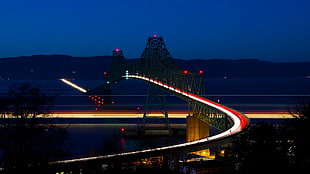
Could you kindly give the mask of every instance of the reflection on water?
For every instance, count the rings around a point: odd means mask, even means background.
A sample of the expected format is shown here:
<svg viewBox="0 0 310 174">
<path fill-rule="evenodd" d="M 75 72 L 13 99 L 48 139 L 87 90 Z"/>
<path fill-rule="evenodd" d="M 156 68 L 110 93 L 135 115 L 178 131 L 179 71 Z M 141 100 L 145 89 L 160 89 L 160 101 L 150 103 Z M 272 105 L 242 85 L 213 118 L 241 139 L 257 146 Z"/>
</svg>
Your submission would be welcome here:
<svg viewBox="0 0 310 174">
<path fill-rule="evenodd" d="M 207 98 L 231 107 L 240 111 L 272 110 L 281 110 L 287 111 L 288 106 L 310 99 L 310 80 L 303 77 L 297 78 L 257 78 L 247 79 L 243 78 L 225 79 L 205 79 Z M 127 123 L 119 122 L 90 123 L 83 119 L 84 122 L 65 124 L 59 124 L 59 126 L 68 127 L 69 136 L 70 138 L 66 144 L 70 150 L 73 157 L 91 156 L 96 155 L 109 154 L 122 151 L 129 151 L 164 145 L 173 144 L 185 141 L 185 137 L 139 138 L 123 138 L 121 135 L 121 128 L 128 129 L 134 129 L 138 126 L 133 122 Z M 41 90 L 50 95 L 55 95 L 55 106 L 53 109 L 60 111 L 93 111 L 96 107 L 92 101 L 86 96 L 64 84 L 58 80 L 52 81 L 34 81 Z M 139 107 L 143 108 L 147 91 L 147 84 L 136 80 L 125 80 L 118 84 L 114 84 L 112 94 L 113 105 L 102 109 L 129 109 L 134 110 Z M 187 102 L 167 93 L 167 104 L 168 110 L 172 109 L 177 110 L 187 110 Z M 26 82 L 33 82 L 33 81 L 11 80 L 0 80 L 0 93 L 6 92 L 12 84 Z M 103 81 L 77 81 L 74 82 L 84 87 L 90 89 L 100 85 Z M 185 128 L 185 123 L 173 124 L 170 126 Z"/>
<path fill-rule="evenodd" d="M 109 154 L 120 152 L 131 151 L 167 145 L 175 144 L 181 142 L 185 142 L 185 136 L 180 136 L 150 137 L 128 138 L 122 137 L 122 128 L 126 130 L 135 129 L 137 128 L 137 124 L 97 124 L 60 124 L 57 126 L 66 127 L 69 133 L 69 139 L 66 144 L 72 155 L 72 157 L 81 157 L 98 155 Z M 186 125 L 184 124 L 171 124 L 171 128 L 181 128 L 185 129 Z"/>
</svg>

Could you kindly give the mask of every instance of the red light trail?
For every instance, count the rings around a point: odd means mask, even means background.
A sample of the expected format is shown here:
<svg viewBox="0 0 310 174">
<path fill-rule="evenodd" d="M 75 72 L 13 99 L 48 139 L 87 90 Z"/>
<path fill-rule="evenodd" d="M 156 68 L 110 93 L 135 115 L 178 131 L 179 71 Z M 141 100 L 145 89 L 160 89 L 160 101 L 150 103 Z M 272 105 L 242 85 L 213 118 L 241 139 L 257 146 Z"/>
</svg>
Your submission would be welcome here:
<svg viewBox="0 0 310 174">
<path fill-rule="evenodd" d="M 198 145 L 204 145 L 204 148 L 212 147 L 212 146 L 239 133 L 245 129 L 249 123 L 248 118 L 244 115 L 232 109 L 204 98 L 182 90 L 169 85 L 164 83 L 150 78 L 137 75 L 131 75 L 127 74 L 122 78 L 133 78 L 142 80 L 162 87 L 177 93 L 213 108 L 221 111 L 227 115 L 233 121 L 233 125 L 228 129 L 215 135 L 205 138 L 190 142 L 173 145 L 151 149 L 142 150 L 130 152 L 121 153 L 109 155 L 92 157 L 81 158 L 68 160 L 58 161 L 49 164 L 62 163 L 68 163 L 77 162 L 100 159 L 110 158 L 114 157 L 132 155 L 136 155 L 144 153 L 150 153 L 175 149 L 182 148 L 191 149 L 189 148 Z"/>
</svg>

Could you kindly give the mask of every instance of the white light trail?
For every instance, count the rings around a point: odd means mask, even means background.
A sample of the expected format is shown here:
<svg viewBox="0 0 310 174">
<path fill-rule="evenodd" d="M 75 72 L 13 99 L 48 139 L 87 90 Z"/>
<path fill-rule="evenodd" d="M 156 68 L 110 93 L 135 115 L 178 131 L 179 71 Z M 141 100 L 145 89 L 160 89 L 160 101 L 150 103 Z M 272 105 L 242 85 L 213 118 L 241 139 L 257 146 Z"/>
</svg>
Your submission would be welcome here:
<svg viewBox="0 0 310 174">
<path fill-rule="evenodd" d="M 230 133 L 235 133 L 239 132 L 242 128 L 246 126 L 247 119 L 244 115 L 237 112 L 231 109 L 219 104 L 206 99 L 190 93 L 188 92 L 186 92 L 174 87 L 167 84 L 165 84 L 156 80 L 151 79 L 146 77 L 135 75 L 127 75 L 127 77 L 140 79 L 156 84 L 156 85 L 161 86 L 170 90 L 178 93 L 192 99 L 216 109 L 221 111 L 228 115 L 233 121 L 234 125 L 229 129 L 222 133 L 217 135 L 216 137 L 219 136 L 227 135 L 227 133 L 232 134 Z M 208 139 L 212 139 L 210 136 Z"/>
<path fill-rule="evenodd" d="M 177 148 L 184 148 L 189 147 L 195 145 L 206 143 L 211 143 L 221 139 L 230 137 L 246 128 L 249 123 L 246 116 L 234 110 L 227 107 L 206 99 L 174 87 L 159 81 L 150 78 L 137 75 L 133 75 L 125 74 L 127 75 L 122 77 L 140 79 L 157 85 L 168 89 L 169 90 L 173 91 L 211 107 L 221 111 L 231 118 L 233 122 L 233 126 L 227 130 L 216 135 L 205 138 L 190 142 L 167 146 L 144 150 L 115 154 L 102 156 L 90 157 L 75 159 L 59 161 L 50 163 L 50 164 L 57 163 L 67 163 L 84 161 L 91 160 L 102 159 L 120 156 L 133 155 L 135 154 L 151 152 L 174 149 Z"/>
<path fill-rule="evenodd" d="M 60 79 L 61 81 L 70 86 L 80 91 L 81 92 L 86 93 L 87 91 L 87 90 L 81 87 L 80 87 L 77 85 L 65 79 Z"/>
</svg>

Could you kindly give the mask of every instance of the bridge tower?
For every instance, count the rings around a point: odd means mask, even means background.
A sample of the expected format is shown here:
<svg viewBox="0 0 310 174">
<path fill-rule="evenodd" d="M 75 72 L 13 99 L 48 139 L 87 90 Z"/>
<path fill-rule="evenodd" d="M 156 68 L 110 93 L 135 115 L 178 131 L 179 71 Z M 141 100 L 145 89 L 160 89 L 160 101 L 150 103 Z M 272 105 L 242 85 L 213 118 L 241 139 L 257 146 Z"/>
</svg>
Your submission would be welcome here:
<svg viewBox="0 0 310 174">
<path fill-rule="evenodd" d="M 114 83 L 129 77 L 126 75 L 135 75 L 144 76 L 150 79 L 159 81 L 163 83 L 167 84 L 180 91 L 191 93 L 205 98 L 205 91 L 203 81 L 203 74 L 202 70 L 195 73 L 182 69 L 175 64 L 164 42 L 163 38 L 156 35 L 149 37 L 147 41 L 146 46 L 139 60 L 134 63 L 127 63 L 121 50 L 117 49 L 113 50 L 113 56 L 110 70 L 106 77 L 106 83 L 105 85 Z M 203 104 L 181 95 L 177 92 L 169 91 L 171 93 L 187 101 L 188 103 L 188 115 L 193 116 L 200 120 L 208 123 L 222 130 L 230 126 L 229 123 L 231 122 L 225 113 L 217 111 L 217 110 L 211 107 L 205 107 Z M 166 102 L 164 93 L 161 87 L 149 86 L 143 118 L 143 127 L 147 127 L 150 120 L 154 120 L 151 113 L 155 110 L 160 114 L 161 120 L 163 120 L 164 125 L 169 128 L 169 123 Z M 103 89 L 100 86 L 89 91 L 89 93 L 95 92 L 99 88 Z M 154 118 L 160 118 L 158 116 Z"/>
<path fill-rule="evenodd" d="M 152 60 L 157 59 L 161 61 L 164 60 L 168 59 L 172 59 L 172 58 L 164 42 L 162 37 L 158 37 L 157 35 L 152 36 L 154 37 L 149 37 L 145 48 L 141 56 L 141 59 Z"/>
<path fill-rule="evenodd" d="M 105 77 L 105 81 L 108 85 L 109 84 L 116 81 L 120 80 L 120 77 L 125 74 L 124 73 L 122 70 L 122 66 L 127 63 L 123 53 L 120 49 L 117 48 L 113 50 L 111 64 L 108 73 Z"/>
<path fill-rule="evenodd" d="M 145 133 L 154 131 L 152 126 L 155 122 L 157 124 L 157 128 L 161 129 L 156 132 L 158 134 L 162 133 L 167 134 L 171 133 L 170 132 L 170 127 L 167 109 L 165 93 L 163 89 L 154 86 L 149 84 L 143 116 L 142 125 Z M 156 79 L 161 72 L 155 71 L 150 71 L 157 68 L 160 61 L 164 61 L 172 58 L 169 53 L 166 47 L 162 37 L 157 37 L 157 35 L 152 36 L 154 37 L 149 37 L 145 48 L 141 56 L 140 60 L 145 66 L 146 70 L 147 76 L 151 76 L 151 77 Z"/>
<path fill-rule="evenodd" d="M 96 108 L 96 110 L 100 110 L 104 108 L 105 107 L 110 107 L 112 103 L 112 97 L 111 99 L 112 92 L 112 88 L 119 88 L 119 86 L 115 85 L 117 81 L 121 80 L 122 79 L 120 77 L 124 74 L 122 70 L 122 66 L 127 63 L 123 53 L 120 49 L 117 48 L 113 50 L 111 62 L 109 70 L 106 72 L 104 72 L 104 83 L 99 86 L 96 87 L 91 89 L 87 92 L 90 96 L 93 95 L 97 95 L 101 96 L 104 100 L 104 104 L 99 107 Z M 123 98 L 121 99 L 126 100 L 124 96 Z"/>
</svg>

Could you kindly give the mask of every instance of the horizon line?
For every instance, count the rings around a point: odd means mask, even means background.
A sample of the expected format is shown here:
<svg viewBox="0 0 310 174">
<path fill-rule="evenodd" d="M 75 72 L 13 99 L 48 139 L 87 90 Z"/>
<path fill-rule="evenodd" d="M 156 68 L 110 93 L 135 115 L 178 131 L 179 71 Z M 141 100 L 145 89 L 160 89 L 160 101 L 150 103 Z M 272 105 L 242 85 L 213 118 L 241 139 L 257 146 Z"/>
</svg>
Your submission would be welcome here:
<svg viewBox="0 0 310 174">
<path fill-rule="evenodd" d="M 266 60 L 261 59 L 257 58 L 191 58 L 193 59 L 187 58 L 175 58 L 173 57 L 172 59 L 189 61 L 192 60 L 204 60 L 208 61 L 213 60 L 239 61 L 256 61 L 274 63 L 302 63 L 309 62 L 310 64 L 310 60 L 306 61 L 306 60 L 295 61 L 297 60 L 287 61 L 289 60 L 284 61 Z M 84 56 L 76 56 L 64 54 L 34 54 L 32 55 L 17 56 L 7 57 L 0 57 L 0 61 L 2 59 L 10 59 L 27 57 L 42 56 L 65 56 L 79 58 L 83 58 L 102 57 L 112 57 L 112 55 L 102 55 Z M 139 59 L 139 57 L 137 58 L 132 58 L 124 57 L 127 59 Z"/>
</svg>

